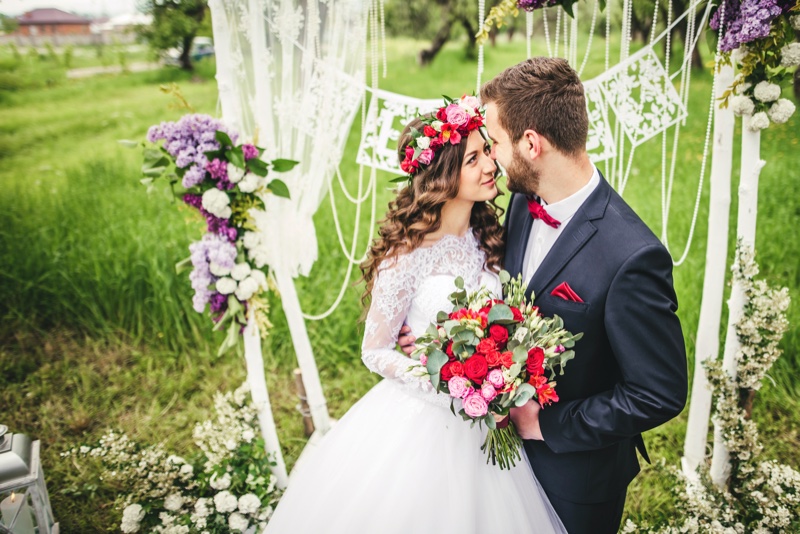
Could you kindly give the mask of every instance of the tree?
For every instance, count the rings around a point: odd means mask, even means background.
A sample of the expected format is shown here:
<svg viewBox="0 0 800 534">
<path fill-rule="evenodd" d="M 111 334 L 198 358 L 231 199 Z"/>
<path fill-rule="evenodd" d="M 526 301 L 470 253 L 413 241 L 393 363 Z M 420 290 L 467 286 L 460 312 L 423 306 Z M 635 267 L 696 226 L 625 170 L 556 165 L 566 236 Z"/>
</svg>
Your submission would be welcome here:
<svg viewBox="0 0 800 534">
<path fill-rule="evenodd" d="M 17 29 L 19 24 L 16 18 L 5 16 L 7 15 L 0 14 L 0 32 L 8 33 L 12 33 Z"/>
<path fill-rule="evenodd" d="M 192 71 L 191 48 L 195 37 L 201 27 L 208 10 L 208 0 L 143 0 L 140 4 L 141 9 L 152 16 L 152 23 L 148 26 L 143 26 L 138 29 L 139 35 L 145 39 L 154 50 L 162 52 L 176 47 L 180 52 L 180 65 L 182 69 Z"/>
<path fill-rule="evenodd" d="M 467 35 L 466 50 L 467 56 L 474 56 L 476 52 L 476 34 L 479 28 L 477 23 L 478 19 L 477 4 L 471 0 L 436 0 L 435 3 L 439 6 L 441 15 L 439 28 L 432 40 L 430 47 L 420 51 L 418 57 L 420 65 L 425 66 L 432 62 L 435 57 L 444 45 L 452 36 L 455 27 L 461 27 Z M 495 5 L 501 0 L 489 0 L 486 4 L 486 13 Z"/>
</svg>

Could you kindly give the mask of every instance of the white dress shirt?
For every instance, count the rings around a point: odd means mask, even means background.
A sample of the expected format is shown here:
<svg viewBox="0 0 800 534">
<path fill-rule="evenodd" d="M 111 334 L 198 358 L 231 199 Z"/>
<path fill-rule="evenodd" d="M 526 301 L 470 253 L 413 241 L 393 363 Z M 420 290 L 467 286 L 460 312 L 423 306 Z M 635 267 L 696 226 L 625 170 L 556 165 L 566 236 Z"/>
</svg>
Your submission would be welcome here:
<svg viewBox="0 0 800 534">
<path fill-rule="evenodd" d="M 562 232 L 576 212 L 595 189 L 600 181 L 600 174 L 595 166 L 593 173 L 588 183 L 572 195 L 552 204 L 543 204 L 548 214 L 555 219 L 561 222 L 558 228 L 554 228 L 546 224 L 540 219 L 534 219 L 529 237 L 523 262 L 523 274 L 525 282 L 530 282 L 530 280 Z"/>
</svg>

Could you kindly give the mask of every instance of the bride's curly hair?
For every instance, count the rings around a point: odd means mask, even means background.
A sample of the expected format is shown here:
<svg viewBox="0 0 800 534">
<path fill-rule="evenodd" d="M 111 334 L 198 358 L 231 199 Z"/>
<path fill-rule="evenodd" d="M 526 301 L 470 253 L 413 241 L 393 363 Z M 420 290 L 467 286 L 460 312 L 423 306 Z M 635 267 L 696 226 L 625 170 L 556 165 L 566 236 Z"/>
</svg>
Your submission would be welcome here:
<svg viewBox="0 0 800 534">
<path fill-rule="evenodd" d="M 409 186 L 402 188 L 390 203 L 386 216 L 380 223 L 379 235 L 371 246 L 366 259 L 360 266 L 365 283 L 365 290 L 360 299 L 365 307 L 368 303 L 379 265 L 385 260 L 414 250 L 420 246 L 426 235 L 439 229 L 441 224 L 441 210 L 446 201 L 456 198 L 459 188 L 462 162 L 466 152 L 466 137 L 456 145 L 446 144 L 438 150 L 432 162 L 413 176 Z M 486 256 L 486 268 L 496 271 L 500 271 L 504 250 L 503 231 L 498 219 L 504 210 L 495 204 L 495 200 L 484 202 L 476 202 L 471 213 L 470 224 L 481 248 Z M 405 156 L 405 148 L 412 140 L 411 127 L 422 131 L 424 124 L 418 117 L 408 124 L 401 135 L 398 145 L 398 156 L 401 162 Z"/>
</svg>

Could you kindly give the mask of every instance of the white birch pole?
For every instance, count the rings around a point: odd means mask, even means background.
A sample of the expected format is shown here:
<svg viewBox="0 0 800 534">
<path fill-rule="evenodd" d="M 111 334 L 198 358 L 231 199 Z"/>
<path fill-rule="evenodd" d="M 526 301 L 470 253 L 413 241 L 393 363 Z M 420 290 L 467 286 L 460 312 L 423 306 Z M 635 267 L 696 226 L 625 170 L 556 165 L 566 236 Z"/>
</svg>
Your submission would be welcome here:
<svg viewBox="0 0 800 534">
<path fill-rule="evenodd" d="M 288 477 L 285 464 L 281 450 L 268 393 L 265 377 L 260 335 L 258 327 L 251 314 L 243 334 L 245 358 L 247 370 L 247 378 L 252 399 L 257 410 L 260 429 L 265 442 L 265 450 L 272 458 L 276 462 L 276 466 L 271 469 L 277 480 L 276 485 L 280 488 L 286 488 L 288 484 Z"/>
<path fill-rule="evenodd" d="M 760 132 L 751 132 L 748 127 L 750 117 L 744 117 L 742 133 L 741 168 L 737 225 L 737 239 L 746 246 L 755 247 L 759 174 L 765 163 L 760 157 Z M 740 282 L 735 277 L 728 303 L 729 313 L 723 360 L 723 369 L 732 378 L 736 378 L 738 363 L 736 357 L 741 345 L 736 334 L 735 325 L 741 319 L 745 302 L 744 290 Z M 715 485 L 724 489 L 730 474 L 730 459 L 729 452 L 724 444 L 721 430 L 715 425 L 713 454 L 710 475 Z"/>
<path fill-rule="evenodd" d="M 730 107 L 723 108 L 718 106 L 715 111 L 714 124 L 708 228 L 706 259 L 702 298 L 695 350 L 695 364 L 682 466 L 685 476 L 693 476 L 705 456 L 711 407 L 711 392 L 703 364 L 707 361 L 716 359 L 719 351 L 719 335 L 727 261 L 734 127 L 734 116 Z M 717 101 L 733 82 L 734 72 L 733 66 L 727 65 L 720 68 L 715 84 Z"/>
</svg>

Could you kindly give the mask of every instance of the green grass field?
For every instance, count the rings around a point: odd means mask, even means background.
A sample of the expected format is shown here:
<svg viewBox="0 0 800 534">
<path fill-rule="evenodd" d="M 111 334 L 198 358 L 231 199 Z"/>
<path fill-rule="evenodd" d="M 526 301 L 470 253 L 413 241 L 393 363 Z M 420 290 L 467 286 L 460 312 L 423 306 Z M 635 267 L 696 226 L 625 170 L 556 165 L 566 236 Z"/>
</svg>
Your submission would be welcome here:
<svg viewBox="0 0 800 534">
<path fill-rule="evenodd" d="M 175 274 L 174 264 L 188 254 L 187 245 L 201 235 L 202 225 L 194 214 L 171 203 L 164 190 L 148 196 L 138 181 L 139 153 L 120 147 L 118 139 L 142 139 L 149 124 L 176 119 L 186 111 L 170 107 L 173 101 L 158 90 L 160 84 L 177 82 L 190 103 L 200 112 L 218 114 L 214 63 L 203 63 L 194 77 L 172 69 L 51 84 L 41 81 L 41 71 L 17 72 L 37 82 L 17 89 L 0 88 L 0 212 L 4 213 L 0 242 L 0 423 L 42 440 L 45 472 L 55 514 L 64 533 L 114 530 L 118 517 L 112 509 L 113 492 L 95 482 L 92 471 L 58 457 L 63 450 L 97 438 L 107 427 L 119 428 L 142 442 L 162 442 L 179 453 L 190 454 L 193 424 L 209 417 L 213 391 L 235 388 L 245 378 L 244 361 L 233 353 L 220 358 L 213 356 L 220 339 L 211 333 L 209 320 L 191 310 L 191 289 L 187 276 Z M 768 129 L 762 136 L 762 158 L 768 162 L 761 175 L 757 249 L 762 275 L 798 297 L 800 245 L 792 228 L 800 213 L 800 173 L 796 160 L 799 121 L 796 115 L 788 124 Z M 338 418 L 377 381 L 360 363 L 359 286 L 350 287 L 340 307 L 327 319 L 307 324 L 331 413 Z M 792 326 L 782 342 L 785 353 L 758 394 L 755 411 L 767 455 L 797 467 L 800 438 L 800 330 L 800 306 L 795 301 L 788 312 Z M 399 39 L 388 42 L 388 77 L 380 85 L 391 91 L 427 98 L 471 92 L 475 86 L 475 62 L 464 58 L 460 43 L 448 45 L 429 69 L 420 69 L 413 58 L 423 43 Z M 686 243 L 697 186 L 711 82 L 708 72 L 694 72 L 687 124 L 681 135 L 668 238 L 677 257 Z M 279 300 L 272 297 L 274 329 L 263 345 L 268 383 L 285 457 L 291 467 L 305 444 L 291 373 L 296 361 Z M 306 313 L 325 311 L 337 295 L 346 266 L 336 235 L 327 198 L 315 216 L 320 256 L 309 277 L 296 280 L 301 302 Z M 702 287 L 708 205 L 707 175 L 697 229 L 687 261 L 674 272 L 691 369 Z M 660 141 L 639 147 L 625 198 L 658 235 L 661 229 Z M 647 466 L 628 491 L 627 515 L 633 519 L 657 521 L 673 511 L 665 481 Z M 686 414 L 644 436 L 652 455 L 674 465 L 682 454 Z M 496 49 L 487 49 L 485 79 L 525 57 L 525 43 L 499 41 Z M 355 156 L 360 134 L 357 118 L 340 168 L 351 193 L 358 183 Z M 353 208 L 340 193 L 336 198 L 345 236 L 353 234 Z M 603 47 L 597 40 L 585 79 L 600 73 Z M 381 216 L 390 197 L 388 186 L 379 186 L 378 211 Z M 362 254 L 368 238 L 362 231 L 356 253 Z M 730 224 L 735 229 L 736 190 Z M 362 229 L 369 224 L 369 213 L 362 213 Z"/>
</svg>

